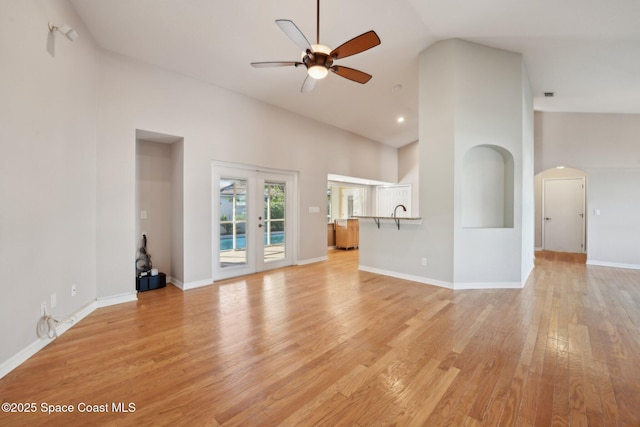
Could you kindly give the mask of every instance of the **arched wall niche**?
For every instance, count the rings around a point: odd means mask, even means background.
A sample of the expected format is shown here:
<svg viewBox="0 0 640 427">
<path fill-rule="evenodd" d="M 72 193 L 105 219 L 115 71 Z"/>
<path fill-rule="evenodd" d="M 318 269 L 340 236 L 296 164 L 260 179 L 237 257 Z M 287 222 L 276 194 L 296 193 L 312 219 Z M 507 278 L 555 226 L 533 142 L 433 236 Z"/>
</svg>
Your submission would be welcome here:
<svg viewBox="0 0 640 427">
<path fill-rule="evenodd" d="M 513 228 L 514 224 L 514 162 L 513 155 L 505 148 L 495 145 L 477 145 L 467 151 L 463 159 L 462 182 L 462 198 L 461 211 L 463 228 Z"/>
</svg>

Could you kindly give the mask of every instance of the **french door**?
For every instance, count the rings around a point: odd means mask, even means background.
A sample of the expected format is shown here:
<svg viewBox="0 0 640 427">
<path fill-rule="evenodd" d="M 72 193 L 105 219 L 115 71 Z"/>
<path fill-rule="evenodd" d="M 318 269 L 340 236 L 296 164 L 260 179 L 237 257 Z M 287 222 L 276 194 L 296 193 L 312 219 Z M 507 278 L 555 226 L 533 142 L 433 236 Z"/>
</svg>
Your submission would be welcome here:
<svg viewBox="0 0 640 427">
<path fill-rule="evenodd" d="M 263 171 L 253 168 L 214 163 L 213 168 L 213 265 L 214 280 L 222 279 L 292 265 L 294 261 L 294 235 L 295 177 L 293 173 L 278 171 Z"/>
</svg>

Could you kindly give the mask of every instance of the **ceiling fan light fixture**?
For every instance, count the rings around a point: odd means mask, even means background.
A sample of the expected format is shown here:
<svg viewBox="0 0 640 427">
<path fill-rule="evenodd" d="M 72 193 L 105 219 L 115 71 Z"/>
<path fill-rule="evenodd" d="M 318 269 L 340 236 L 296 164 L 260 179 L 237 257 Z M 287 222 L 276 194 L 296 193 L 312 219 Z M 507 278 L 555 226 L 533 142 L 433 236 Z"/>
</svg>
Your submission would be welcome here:
<svg viewBox="0 0 640 427">
<path fill-rule="evenodd" d="M 325 66 L 319 65 L 316 65 L 309 67 L 307 71 L 309 76 L 317 80 L 325 78 L 328 74 L 328 70 Z"/>
<path fill-rule="evenodd" d="M 332 51 L 332 49 L 327 46 L 320 44 L 313 44 L 311 46 L 314 53 L 319 53 L 317 52 L 323 53 L 327 55 L 330 55 Z"/>
<path fill-rule="evenodd" d="M 349 67 L 334 64 L 335 60 L 348 57 L 365 51 L 380 44 L 381 42 L 375 31 L 371 30 L 351 39 L 334 49 L 320 43 L 320 0 L 317 0 L 316 29 L 316 44 L 311 44 L 303 33 L 291 20 L 279 19 L 275 21 L 282 31 L 302 50 L 300 61 L 286 61 L 252 62 L 251 66 L 256 68 L 292 66 L 297 67 L 304 65 L 308 73 L 301 88 L 301 92 L 308 92 L 312 90 L 317 80 L 325 78 L 331 71 L 341 77 L 364 85 L 373 77 L 369 74 Z"/>
</svg>

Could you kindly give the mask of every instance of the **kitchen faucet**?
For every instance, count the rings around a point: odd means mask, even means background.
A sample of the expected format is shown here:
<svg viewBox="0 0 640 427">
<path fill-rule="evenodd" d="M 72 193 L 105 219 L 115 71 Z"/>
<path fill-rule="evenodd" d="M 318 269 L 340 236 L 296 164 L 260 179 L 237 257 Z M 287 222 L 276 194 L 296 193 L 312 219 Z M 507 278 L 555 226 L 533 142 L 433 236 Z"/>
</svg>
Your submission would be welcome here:
<svg viewBox="0 0 640 427">
<path fill-rule="evenodd" d="M 394 209 L 394 213 L 393 211 L 392 217 L 396 217 L 397 215 L 397 213 L 396 212 L 399 207 L 403 207 L 402 208 L 405 213 L 407 211 L 406 207 L 402 204 L 398 204 Z"/>
</svg>

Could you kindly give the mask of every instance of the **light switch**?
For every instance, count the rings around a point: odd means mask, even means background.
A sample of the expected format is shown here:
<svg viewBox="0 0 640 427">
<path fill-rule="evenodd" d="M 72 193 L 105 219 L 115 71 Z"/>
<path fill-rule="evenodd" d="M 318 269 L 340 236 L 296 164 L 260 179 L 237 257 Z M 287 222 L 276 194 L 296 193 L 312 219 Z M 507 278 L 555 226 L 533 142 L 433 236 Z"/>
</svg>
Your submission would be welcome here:
<svg viewBox="0 0 640 427">
<path fill-rule="evenodd" d="M 594 211 L 593 211 L 595 216 L 599 216 L 601 213 L 600 209 L 594 209 Z"/>
<path fill-rule="evenodd" d="M 145 210 L 141 210 L 140 213 L 140 219 L 147 219 L 147 211 Z"/>
<path fill-rule="evenodd" d="M 309 207 L 309 213 L 320 213 L 320 207 L 316 207 L 312 206 L 313 207 Z"/>
</svg>

